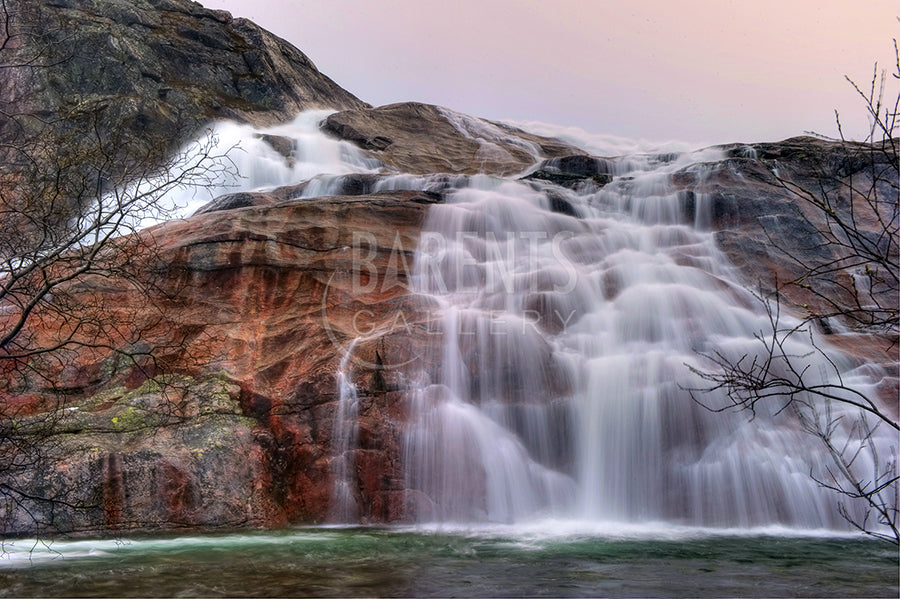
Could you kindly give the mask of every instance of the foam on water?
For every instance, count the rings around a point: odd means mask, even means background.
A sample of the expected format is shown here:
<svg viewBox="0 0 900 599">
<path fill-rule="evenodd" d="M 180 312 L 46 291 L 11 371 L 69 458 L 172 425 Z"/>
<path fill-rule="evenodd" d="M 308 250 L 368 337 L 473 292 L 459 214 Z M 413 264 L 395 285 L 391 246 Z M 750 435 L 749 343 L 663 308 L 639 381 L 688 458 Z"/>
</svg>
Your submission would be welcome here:
<svg viewBox="0 0 900 599">
<path fill-rule="evenodd" d="M 319 529 L 314 531 L 292 531 L 286 534 L 243 534 L 146 538 L 93 539 L 77 540 L 58 540 L 26 539 L 6 540 L 0 543 L 0 568 L 16 568 L 63 560 L 82 559 L 110 559 L 130 553 L 169 552 L 195 549 L 271 545 L 283 545 L 292 541 L 313 542 L 330 542 L 339 538 L 338 534 L 330 534 Z"/>
<path fill-rule="evenodd" d="M 695 527 L 674 524 L 664 521 L 634 523 L 568 518 L 540 518 L 514 524 L 433 522 L 381 527 L 364 527 L 341 525 L 325 525 L 271 533 L 105 539 L 59 540 L 20 539 L 3 541 L 0 547 L 0 570 L 29 567 L 74 560 L 104 561 L 134 555 L 191 551 L 242 550 L 251 551 L 265 546 L 282 547 L 293 544 L 313 544 L 317 546 L 346 540 L 348 535 L 356 536 L 383 532 L 408 533 L 477 539 L 507 545 L 514 548 L 541 550 L 557 543 L 574 543 L 582 540 L 617 541 L 686 541 L 728 537 L 774 537 L 820 539 L 859 538 L 857 533 L 827 529 L 804 529 L 774 525 L 747 528 Z"/>
<path fill-rule="evenodd" d="M 485 539 L 506 538 L 519 547 L 541 549 L 550 543 L 575 541 L 579 539 L 680 541 L 719 537 L 776 537 L 825 539 L 842 538 L 859 538 L 859 533 L 848 531 L 837 531 L 827 528 L 802 528 L 773 525 L 750 527 L 706 527 L 681 525 L 666 521 L 653 521 L 634 523 L 572 518 L 540 518 L 513 524 L 434 522 L 419 523 L 414 526 L 398 526 L 393 529 L 402 532 L 426 532 L 434 534 L 460 535 Z"/>
</svg>

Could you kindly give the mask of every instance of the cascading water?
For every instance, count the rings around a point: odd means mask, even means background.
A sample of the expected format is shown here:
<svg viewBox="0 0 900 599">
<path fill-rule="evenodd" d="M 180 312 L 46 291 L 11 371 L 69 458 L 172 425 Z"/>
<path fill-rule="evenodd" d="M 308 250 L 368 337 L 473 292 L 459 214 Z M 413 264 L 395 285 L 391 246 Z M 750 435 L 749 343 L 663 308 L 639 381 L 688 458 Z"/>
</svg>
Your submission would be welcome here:
<svg viewBox="0 0 900 599">
<path fill-rule="evenodd" d="M 766 313 L 738 279 L 705 227 L 708 215 L 686 215 L 684 198 L 669 182 L 670 173 L 690 166 L 702 181 L 707 162 L 724 158 L 714 150 L 655 163 L 634 158 L 611 166 L 617 176 L 609 186 L 564 194 L 567 209 L 560 211 L 540 189 L 512 181 L 477 178 L 431 209 L 417 255 L 417 290 L 438 301 L 444 340 L 441 350 L 442 371 L 414 395 L 406 462 L 410 486 L 425 493 L 433 503 L 420 508 L 420 517 L 445 521 L 514 521 L 545 516 L 621 522 L 672 521 L 691 525 L 748 527 L 778 524 L 804 528 L 844 528 L 833 495 L 810 478 L 810 462 L 828 460 L 788 410 L 778 413 L 780 406 L 761 406 L 752 422 L 744 412 L 712 413 L 694 401 L 688 389 L 706 386 L 686 365 L 700 365 L 700 353 L 717 351 L 735 358 L 760 351 L 755 334 L 771 328 Z M 825 360 L 808 345 L 794 339 L 790 354 L 809 357 L 810 372 L 827 372 Z M 703 198 L 693 198 L 695 210 L 704 210 Z M 713 394 L 709 403 L 728 401 Z"/>
<path fill-rule="evenodd" d="M 218 122 L 211 128 L 210 135 L 215 144 L 213 154 L 225 156 L 233 168 L 216 168 L 211 174 L 215 176 L 204 185 L 187 187 L 167 195 L 167 211 L 182 216 L 188 216 L 211 200 L 222 194 L 264 190 L 309 180 L 311 188 L 306 197 L 328 194 L 319 181 L 323 179 L 331 180 L 340 175 L 375 172 L 382 166 L 378 160 L 368 157 L 351 143 L 334 139 L 322 133 L 317 125 L 333 111 L 314 110 L 301 113 L 291 122 L 263 129 L 257 129 L 249 125 L 230 122 Z M 183 152 L 184 164 L 176 164 L 172 171 L 178 173 L 179 169 L 196 168 L 198 153 L 205 141 L 191 143 Z M 199 163 L 205 168 L 209 168 L 208 163 Z"/>
<path fill-rule="evenodd" d="M 332 436 L 333 451 L 332 470 L 334 485 L 329 517 L 330 521 L 337 523 L 347 523 L 356 521 L 358 511 L 353 491 L 356 479 L 353 452 L 357 443 L 358 431 L 358 396 L 356 387 L 352 381 L 351 364 L 352 354 L 359 339 L 353 339 L 341 361 L 337 375 L 338 393 L 339 397 L 335 415 Z"/>
</svg>

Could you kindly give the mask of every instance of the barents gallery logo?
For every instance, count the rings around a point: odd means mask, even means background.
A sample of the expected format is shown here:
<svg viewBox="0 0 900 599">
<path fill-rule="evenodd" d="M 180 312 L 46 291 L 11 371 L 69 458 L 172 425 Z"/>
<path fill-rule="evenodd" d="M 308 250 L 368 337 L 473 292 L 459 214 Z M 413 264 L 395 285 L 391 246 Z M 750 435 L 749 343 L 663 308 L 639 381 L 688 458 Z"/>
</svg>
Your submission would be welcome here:
<svg viewBox="0 0 900 599">
<path fill-rule="evenodd" d="M 380 239 L 373 233 L 356 231 L 326 283 L 321 300 L 322 324 L 330 340 L 342 356 L 369 369 L 398 368 L 414 363 L 419 356 L 406 356 L 393 360 L 378 353 L 375 363 L 350 352 L 362 343 L 379 340 L 390 334 L 426 337 L 428 346 L 439 347 L 447 335 L 475 340 L 480 336 L 525 337 L 529 335 L 558 335 L 574 322 L 576 311 L 564 298 L 576 290 L 579 278 L 579 269 L 571 257 L 574 233 L 563 231 L 551 236 L 545 231 L 509 232 L 501 235 L 491 232 L 466 231 L 449 235 L 424 231 L 416 242 L 407 241 L 397 232 L 391 240 Z"/>
</svg>

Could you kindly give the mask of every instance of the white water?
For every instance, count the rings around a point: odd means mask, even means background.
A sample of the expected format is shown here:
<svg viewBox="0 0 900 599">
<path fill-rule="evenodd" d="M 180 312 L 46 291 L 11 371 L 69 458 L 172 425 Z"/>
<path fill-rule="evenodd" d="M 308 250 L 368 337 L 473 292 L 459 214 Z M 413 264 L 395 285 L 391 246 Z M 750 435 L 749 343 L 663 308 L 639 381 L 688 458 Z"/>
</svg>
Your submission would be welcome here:
<svg viewBox="0 0 900 599">
<path fill-rule="evenodd" d="M 334 111 L 324 110 L 314 110 L 301 113 L 292 122 L 261 129 L 233 122 L 218 122 L 212 126 L 208 136 L 187 146 L 181 153 L 182 160 L 171 170 L 174 175 L 186 170 L 196 172 L 190 179 L 195 184 L 181 187 L 166 196 L 165 211 L 177 217 L 187 217 L 212 200 L 224 194 L 248 191 L 265 191 L 281 186 L 296 184 L 315 178 L 333 180 L 335 176 L 353 173 L 375 173 L 383 166 L 378 160 L 368 157 L 353 144 L 335 139 L 322 133 L 317 125 Z M 263 136 L 276 136 L 291 144 L 290 156 L 286 157 L 265 140 Z M 200 149 L 212 142 L 211 160 L 199 161 Z M 314 186 L 307 197 L 326 194 Z M 200 176 L 209 168 L 209 177 Z"/>
<path fill-rule="evenodd" d="M 699 147 L 707 147 L 714 144 L 708 143 L 693 143 L 689 144 L 682 141 L 672 140 L 666 141 L 628 138 L 609 134 L 598 134 L 589 132 L 575 126 L 565 126 L 537 121 L 525 121 L 505 120 L 504 123 L 534 134 L 557 138 L 582 149 L 595 156 L 622 156 L 640 154 L 655 154 L 672 152 L 685 153 Z"/>
<path fill-rule="evenodd" d="M 771 329 L 765 312 L 714 244 L 705 196 L 697 191 L 693 216 L 681 209 L 684 198 L 669 183 L 672 172 L 692 168 L 701 182 L 721 155 L 714 149 L 657 159 L 643 154 L 608 161 L 615 180 L 601 190 L 590 186 L 577 193 L 555 188 L 578 217 L 553 212 L 550 199 L 539 186 L 484 176 L 421 176 L 387 173 L 355 148 L 322 135 L 314 126 L 326 113 L 306 113 L 290 125 L 264 132 L 294 139 L 294 163 L 277 153 L 247 126 L 219 125 L 223 143 L 239 143 L 243 151 L 233 156 L 246 179 L 227 181 L 204 197 L 181 198 L 176 202 L 187 214 L 218 193 L 297 183 L 312 178 L 301 197 L 337 194 L 346 173 L 374 174 L 369 191 L 408 189 L 444 191 L 448 202 L 431 208 L 416 255 L 415 291 L 432 297 L 441 308 L 434 316 L 445 331 L 437 360 L 443 371 L 405 373 L 418 386 L 410 395 L 410 419 L 405 450 L 407 485 L 422 497 L 414 507 L 418 520 L 454 523 L 592 522 L 605 528 L 659 522 L 675 525 L 749 529 L 784 526 L 805 530 L 844 529 L 833 494 L 819 487 L 808 474 L 829 461 L 822 447 L 800 427 L 792 412 L 770 404 L 752 420 L 743 412 L 712 413 L 695 402 L 685 388 L 706 387 L 686 365 L 703 366 L 698 353 L 718 351 L 733 358 L 760 351 L 754 335 Z M 333 433 L 335 490 L 331 521 L 352 522 L 357 512 L 352 493 L 357 399 L 346 356 L 338 374 L 340 398 Z M 463 133 L 483 139 L 482 150 L 490 152 L 499 131 L 467 119 L 454 120 Z M 812 353 L 809 373 L 829 377 L 830 366 Z M 837 363 L 849 382 L 869 385 L 869 379 L 846 372 L 850 365 Z M 796 338 L 790 352 L 808 356 L 813 347 Z M 895 442 L 884 430 L 877 442 L 884 448 Z M 873 465 L 865 454 L 856 465 L 862 472 Z M 704 403 L 722 405 L 724 397 L 703 396 Z"/>
<path fill-rule="evenodd" d="M 522 183 L 477 178 L 431 209 L 417 256 L 417 290 L 438 300 L 444 336 L 441 352 L 442 373 L 421 381 L 422 390 L 414 394 L 407 458 L 410 486 L 427 494 L 432 503 L 418 506 L 419 517 L 441 521 L 526 522 L 549 514 L 598 522 L 634 523 L 664 521 L 694 526 L 749 527 L 780 525 L 808 529 L 845 528 L 832 493 L 821 488 L 808 474 L 830 460 L 823 446 L 801 429 L 791 409 L 778 413 L 781 404 L 762 405 L 753 421 L 743 412 L 712 413 L 693 400 L 687 389 L 709 386 L 692 374 L 687 365 L 703 366 L 699 353 L 720 352 L 735 359 L 762 349 L 754 335 L 771 329 L 766 313 L 715 246 L 703 196 L 696 193 L 697 216 L 684 215 L 679 194 L 668 181 L 675 169 L 692 168 L 702 182 L 708 163 L 724 158 L 708 150 L 661 163 L 640 157 L 617 161 L 615 180 L 603 189 L 565 195 L 579 218 L 551 212 L 546 195 Z M 811 376 L 827 376 L 831 366 L 798 337 L 787 351 L 808 361 Z M 701 395 L 707 405 L 726 405 L 725 396 Z M 874 466 L 864 455 L 857 465 L 864 474 Z M 886 449 L 891 439 L 885 430 L 879 444 Z"/>
<path fill-rule="evenodd" d="M 334 479 L 334 486 L 330 508 L 329 521 L 339 523 L 353 522 L 357 520 L 358 509 L 353 491 L 356 481 L 356 466 L 353 449 L 357 446 L 359 401 L 356 386 L 352 381 L 351 360 L 358 339 L 354 339 L 346 350 L 345 354 L 341 361 L 337 376 L 338 392 L 339 398 L 334 419 L 332 438 L 332 475 Z"/>
</svg>

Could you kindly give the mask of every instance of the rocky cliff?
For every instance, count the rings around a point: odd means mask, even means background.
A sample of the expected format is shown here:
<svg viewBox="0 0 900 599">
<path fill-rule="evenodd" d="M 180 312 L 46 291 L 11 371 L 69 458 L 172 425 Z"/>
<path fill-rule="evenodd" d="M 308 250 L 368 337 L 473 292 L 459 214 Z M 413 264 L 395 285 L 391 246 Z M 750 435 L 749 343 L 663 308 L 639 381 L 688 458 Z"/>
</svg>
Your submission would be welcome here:
<svg viewBox="0 0 900 599">
<path fill-rule="evenodd" d="M 318 71 L 312 61 L 292 45 L 245 19 L 233 18 L 228 12 L 209 10 L 190 0 L 55 0 L 47 2 L 12 0 L 5 3 L 11 34 L 10 50 L 3 53 L 3 63 L 19 67 L 5 70 L 7 88 L 1 99 L 15 97 L 17 112 L 26 112 L 57 126 L 44 134 L 66 136 L 73 131 L 86 136 L 95 130 L 112 139 L 120 131 L 129 131 L 128 144 L 122 148 L 133 156 L 160 160 L 213 120 L 229 119 L 257 124 L 270 124 L 287 120 L 304 109 L 362 109 L 368 106 Z"/>
</svg>

